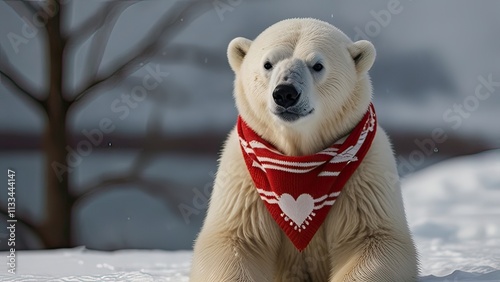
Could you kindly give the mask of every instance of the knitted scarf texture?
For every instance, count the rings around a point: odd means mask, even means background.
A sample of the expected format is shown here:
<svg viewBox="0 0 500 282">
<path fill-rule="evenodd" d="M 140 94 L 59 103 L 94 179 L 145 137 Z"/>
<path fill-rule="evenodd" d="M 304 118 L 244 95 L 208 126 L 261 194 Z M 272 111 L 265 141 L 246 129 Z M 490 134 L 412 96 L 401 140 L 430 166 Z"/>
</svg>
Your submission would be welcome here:
<svg viewBox="0 0 500 282">
<path fill-rule="evenodd" d="M 247 168 L 261 198 L 272 217 L 298 250 L 301 251 L 305 249 L 327 216 L 329 211 L 342 191 L 345 184 L 362 161 L 370 147 L 375 135 L 377 126 L 376 116 L 373 104 L 371 104 L 363 118 L 349 134 L 327 148 L 313 155 L 297 156 L 286 156 L 279 152 L 276 148 L 253 131 L 239 115 L 237 122 L 237 130 L 242 151 Z"/>
</svg>

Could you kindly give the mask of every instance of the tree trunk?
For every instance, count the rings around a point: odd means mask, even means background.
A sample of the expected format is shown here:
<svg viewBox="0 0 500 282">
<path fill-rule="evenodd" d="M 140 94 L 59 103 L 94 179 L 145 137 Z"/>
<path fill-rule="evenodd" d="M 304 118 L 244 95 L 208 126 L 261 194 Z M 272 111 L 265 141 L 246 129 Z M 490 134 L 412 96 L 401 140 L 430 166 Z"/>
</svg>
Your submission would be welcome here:
<svg viewBox="0 0 500 282">
<path fill-rule="evenodd" d="M 45 131 L 43 148 L 46 155 L 46 190 L 44 202 L 44 218 L 39 230 L 43 240 L 47 248 L 64 248 L 71 247 L 71 216 L 73 200 L 69 193 L 68 178 L 69 171 L 63 171 L 68 168 L 66 146 L 68 145 L 66 127 L 66 120 L 69 104 L 63 97 L 63 55 L 65 42 L 61 35 L 60 24 L 62 11 L 59 9 L 54 16 L 48 19 L 47 24 L 48 41 L 47 46 L 49 70 L 49 83 L 50 87 L 46 103 L 46 108 L 48 120 Z M 58 4 L 51 0 L 51 4 L 55 4 L 59 8 Z"/>
</svg>

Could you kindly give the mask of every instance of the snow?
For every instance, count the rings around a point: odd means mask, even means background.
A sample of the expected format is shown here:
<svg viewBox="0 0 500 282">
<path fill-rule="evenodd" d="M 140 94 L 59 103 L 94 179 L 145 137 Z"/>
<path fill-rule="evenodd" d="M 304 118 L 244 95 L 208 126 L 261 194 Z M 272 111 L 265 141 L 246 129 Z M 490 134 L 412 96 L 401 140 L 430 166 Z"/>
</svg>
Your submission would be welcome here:
<svg viewBox="0 0 500 282">
<path fill-rule="evenodd" d="M 458 158 L 442 162 L 408 176 L 402 181 L 404 198 L 409 222 L 420 254 L 422 282 L 447 281 L 500 281 L 500 206 L 497 202 L 500 198 L 500 150 L 493 150 L 476 155 Z M 0 265 L 5 266 L 5 272 L 0 272 L 0 281 L 188 281 L 192 251 L 131 250 L 123 250 L 112 252 L 93 251 L 81 248 L 38 251 L 20 251 L 16 252 L 17 272 L 15 276 L 7 273 L 7 252 L 0 253 Z"/>
<path fill-rule="evenodd" d="M 472 281 L 500 281 L 500 207 L 499 203 L 500 195 L 500 150 L 494 150 L 480 154 L 453 159 L 434 165 L 407 177 L 403 181 L 403 192 L 408 219 L 420 254 L 421 268 L 421 275 L 426 276 L 430 274 L 440 276 L 449 275 L 448 279 L 454 279 L 458 275 L 463 279 L 471 273 L 486 273 L 496 270 L 496 280 L 481 280 L 475 276 Z M 457 272 L 452 273 L 457 270 L 468 273 Z"/>
<path fill-rule="evenodd" d="M 40 251 L 21 251 L 17 253 L 18 267 L 16 275 L 0 275 L 0 281 L 35 281 L 39 282 L 48 281 L 143 281 L 189 281 L 188 276 L 192 251 L 179 251 L 171 252 L 156 250 L 125 250 L 110 252 L 93 251 L 81 248 Z M 3 253 L 1 258 L 5 260 Z"/>
</svg>

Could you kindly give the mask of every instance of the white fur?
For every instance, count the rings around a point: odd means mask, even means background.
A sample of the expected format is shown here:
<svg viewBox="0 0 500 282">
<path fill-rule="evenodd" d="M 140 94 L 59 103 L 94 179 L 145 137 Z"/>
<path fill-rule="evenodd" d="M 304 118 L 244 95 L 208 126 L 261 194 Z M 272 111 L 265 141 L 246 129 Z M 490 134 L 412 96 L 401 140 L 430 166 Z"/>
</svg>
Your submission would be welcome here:
<svg viewBox="0 0 500 282">
<path fill-rule="evenodd" d="M 385 132 L 379 127 L 372 145 L 366 157 L 350 179 L 315 236 L 303 252 L 298 252 L 271 217 L 259 196 L 245 165 L 235 130 L 231 132 L 224 146 L 206 219 L 195 245 L 191 281 L 258 281 L 416 281 L 418 274 L 416 252 L 407 226 L 393 152 Z M 253 41 L 237 37 L 228 46 L 229 62 L 236 75 L 234 94 L 239 113 L 256 132 L 286 155 L 300 155 L 316 153 L 348 134 L 364 114 L 371 100 L 371 85 L 367 72 L 375 60 L 375 50 L 372 44 L 366 41 L 353 42 L 339 30 L 327 23 L 312 19 L 290 19 L 278 23 L 265 30 Z M 291 82 L 302 90 L 298 108 L 307 110 L 314 109 L 312 113 L 292 122 L 283 121 L 272 112 L 277 107 L 271 97 L 273 90 L 289 72 L 295 75 Z M 312 67 L 318 60 L 325 66 L 322 72 L 313 72 Z M 272 70 L 264 70 L 265 61 L 272 61 Z"/>
</svg>

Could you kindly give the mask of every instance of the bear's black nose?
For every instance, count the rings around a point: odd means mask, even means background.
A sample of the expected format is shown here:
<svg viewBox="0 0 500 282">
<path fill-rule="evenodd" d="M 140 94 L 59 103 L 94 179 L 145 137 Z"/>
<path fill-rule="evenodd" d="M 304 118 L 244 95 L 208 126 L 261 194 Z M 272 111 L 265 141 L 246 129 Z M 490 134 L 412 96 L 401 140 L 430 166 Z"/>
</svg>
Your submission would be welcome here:
<svg viewBox="0 0 500 282">
<path fill-rule="evenodd" d="M 273 92 L 273 98 L 276 104 L 285 108 L 291 107 L 292 106 L 296 104 L 300 96 L 300 93 L 298 93 L 295 87 L 291 85 L 285 84 L 281 84 L 283 85 L 278 85 Z"/>
</svg>

